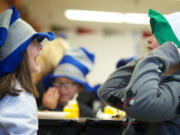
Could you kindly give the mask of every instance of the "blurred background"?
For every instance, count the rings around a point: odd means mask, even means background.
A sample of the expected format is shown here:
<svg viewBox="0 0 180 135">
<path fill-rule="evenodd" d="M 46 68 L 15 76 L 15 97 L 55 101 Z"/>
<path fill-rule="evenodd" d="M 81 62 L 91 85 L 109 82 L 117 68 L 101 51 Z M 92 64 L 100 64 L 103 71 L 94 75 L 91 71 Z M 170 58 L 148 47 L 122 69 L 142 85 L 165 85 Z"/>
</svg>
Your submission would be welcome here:
<svg viewBox="0 0 180 135">
<path fill-rule="evenodd" d="M 63 37 L 69 43 L 71 47 L 83 46 L 95 53 L 96 57 L 94 70 L 89 74 L 88 78 L 89 82 L 93 85 L 97 83 L 103 83 L 107 78 L 109 74 L 115 70 L 116 64 L 120 58 L 127 58 L 132 56 L 141 57 L 146 51 L 146 38 L 151 35 L 148 17 L 148 12 L 149 8 L 159 11 L 161 13 L 166 14 L 177 11 L 180 11 L 180 0 L 0 0 L 0 12 L 8 8 L 12 5 L 16 6 L 20 12 L 22 17 L 33 26 L 36 31 L 53 31 L 57 37 Z M 84 17 L 82 13 L 81 21 L 76 18 L 69 15 L 76 13 L 80 18 L 81 13 L 75 12 L 80 10 L 97 11 L 92 16 L 86 12 Z M 89 19 L 101 14 L 95 18 L 99 20 L 86 20 L 86 16 Z M 104 16 L 104 12 L 110 12 L 110 18 L 107 13 Z M 125 17 L 121 20 L 120 17 Z M 108 19 L 104 18 L 108 16 Z"/>
</svg>

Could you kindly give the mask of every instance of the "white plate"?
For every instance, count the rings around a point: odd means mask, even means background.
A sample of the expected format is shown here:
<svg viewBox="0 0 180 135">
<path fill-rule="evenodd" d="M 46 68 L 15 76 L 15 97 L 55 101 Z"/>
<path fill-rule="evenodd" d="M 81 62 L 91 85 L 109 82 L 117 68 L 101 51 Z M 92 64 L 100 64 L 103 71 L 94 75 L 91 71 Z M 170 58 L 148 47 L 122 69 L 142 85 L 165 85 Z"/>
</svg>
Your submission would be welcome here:
<svg viewBox="0 0 180 135">
<path fill-rule="evenodd" d="M 54 111 L 50 111 L 44 112 L 46 111 L 38 111 L 38 118 L 41 119 L 64 119 L 67 114 L 70 114 L 68 112 L 64 112 Z"/>
</svg>

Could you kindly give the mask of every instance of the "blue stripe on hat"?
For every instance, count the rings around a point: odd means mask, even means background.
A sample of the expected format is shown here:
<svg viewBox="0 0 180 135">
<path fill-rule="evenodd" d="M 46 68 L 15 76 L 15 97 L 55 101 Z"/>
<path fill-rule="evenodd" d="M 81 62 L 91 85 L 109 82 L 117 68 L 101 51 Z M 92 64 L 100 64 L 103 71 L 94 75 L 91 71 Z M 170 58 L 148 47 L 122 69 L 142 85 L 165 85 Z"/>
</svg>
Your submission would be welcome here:
<svg viewBox="0 0 180 135">
<path fill-rule="evenodd" d="M 8 32 L 6 28 L 2 27 L 0 29 L 0 46 L 1 46 L 5 43 Z"/>
<path fill-rule="evenodd" d="M 49 38 L 47 39 L 49 40 L 53 40 L 54 38 L 54 34 L 53 36 L 51 32 L 50 34 L 48 33 L 36 33 L 33 35 L 27 40 L 22 44 L 12 53 L 3 60 L 0 63 L 0 77 L 1 77 L 6 74 L 14 71 L 20 63 L 23 57 L 23 52 L 31 42 L 34 38 L 42 36 L 45 37 Z"/>
<path fill-rule="evenodd" d="M 8 9 L 11 9 L 13 10 L 13 13 L 11 17 L 10 25 L 15 22 L 19 17 L 20 19 L 20 15 L 16 8 L 13 6 Z"/>
<path fill-rule="evenodd" d="M 87 51 L 85 48 L 81 47 L 80 48 L 88 57 L 91 61 L 93 64 L 94 62 L 95 55 Z"/>
<path fill-rule="evenodd" d="M 0 46 L 1 46 L 5 43 L 8 33 L 8 32 L 7 28 L 6 28 L 2 26 L 0 26 Z M 13 10 L 12 13 L 11 19 L 9 23 L 11 23 L 8 25 L 10 25 L 16 21 L 20 16 L 18 11 L 17 10 L 13 5 L 12 7 L 8 8 Z"/>
<path fill-rule="evenodd" d="M 54 34 L 52 32 L 47 32 L 47 35 L 41 32 L 38 33 L 42 35 L 40 36 L 37 35 L 37 41 L 40 43 L 46 38 L 51 41 L 51 40 L 54 40 L 55 38 Z M 47 36 L 48 35 L 48 36 Z M 36 38 L 36 37 L 35 38 Z"/>
<path fill-rule="evenodd" d="M 84 76 L 87 76 L 85 75 L 89 72 L 88 68 L 87 68 L 82 64 L 71 56 L 69 55 L 65 55 L 62 59 L 58 65 L 64 64 L 65 63 L 69 63 L 75 66 L 79 69 L 80 69 Z"/>
</svg>

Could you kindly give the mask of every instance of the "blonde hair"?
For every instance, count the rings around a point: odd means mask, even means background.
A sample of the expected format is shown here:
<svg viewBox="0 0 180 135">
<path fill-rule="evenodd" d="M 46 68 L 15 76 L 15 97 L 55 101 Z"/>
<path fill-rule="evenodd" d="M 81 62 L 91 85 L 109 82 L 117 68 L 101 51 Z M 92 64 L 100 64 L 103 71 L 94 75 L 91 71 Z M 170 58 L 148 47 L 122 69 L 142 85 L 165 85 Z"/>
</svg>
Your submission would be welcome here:
<svg viewBox="0 0 180 135">
<path fill-rule="evenodd" d="M 43 49 L 41 53 L 41 57 L 40 55 L 37 60 L 40 64 L 41 71 L 39 72 L 41 73 L 34 73 L 32 74 L 33 80 L 33 81 L 35 84 L 45 76 L 48 72 L 52 70 L 56 67 L 60 60 L 63 56 L 64 55 L 64 51 L 69 48 L 69 45 L 66 40 L 65 40 L 61 38 L 56 38 L 55 40 L 50 42 L 45 42 L 47 43 L 43 44 Z"/>
</svg>

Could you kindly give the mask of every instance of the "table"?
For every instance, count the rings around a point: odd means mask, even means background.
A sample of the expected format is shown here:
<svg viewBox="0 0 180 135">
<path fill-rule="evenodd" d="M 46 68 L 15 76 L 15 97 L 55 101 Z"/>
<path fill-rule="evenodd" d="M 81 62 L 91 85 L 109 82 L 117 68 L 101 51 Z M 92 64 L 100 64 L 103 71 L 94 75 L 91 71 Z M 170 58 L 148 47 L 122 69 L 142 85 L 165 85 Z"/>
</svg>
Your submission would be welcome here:
<svg viewBox="0 0 180 135">
<path fill-rule="evenodd" d="M 122 130 L 126 127 L 123 123 L 122 121 L 110 120 L 103 120 L 88 118 L 81 118 L 77 120 L 69 119 L 39 119 L 39 128 L 38 135 L 121 135 Z"/>
<path fill-rule="evenodd" d="M 123 130 L 126 126 L 126 125 L 123 121 L 113 120 L 107 120 L 91 119 L 87 119 L 86 122 L 86 135 L 121 135 L 121 134 Z"/>
</svg>

